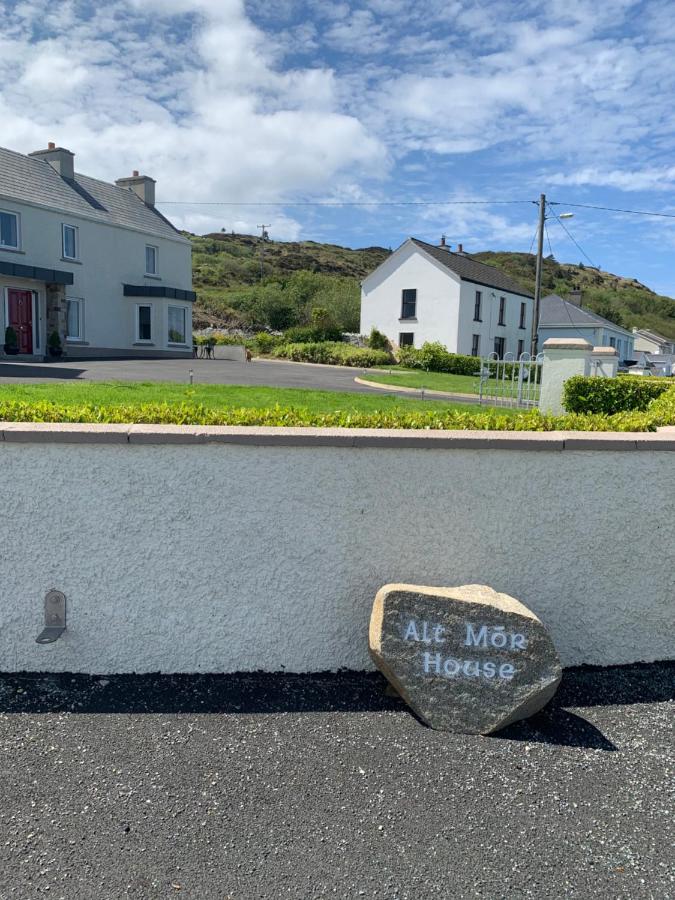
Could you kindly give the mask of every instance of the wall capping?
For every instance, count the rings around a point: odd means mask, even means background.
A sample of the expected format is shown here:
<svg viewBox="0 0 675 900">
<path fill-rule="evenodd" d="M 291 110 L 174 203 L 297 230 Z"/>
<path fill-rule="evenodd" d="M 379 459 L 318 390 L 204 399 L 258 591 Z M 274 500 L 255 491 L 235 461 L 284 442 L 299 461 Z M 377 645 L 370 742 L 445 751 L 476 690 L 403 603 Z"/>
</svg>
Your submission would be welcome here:
<svg viewBox="0 0 675 900">
<path fill-rule="evenodd" d="M 583 432 L 547 432 L 460 430 L 452 431 L 433 430 L 257 427 L 54 423 L 0 422 L 0 441 L 18 443 L 193 444 L 220 443 L 256 446 L 345 447 L 411 448 L 432 450 L 437 449 L 513 450 L 530 451 L 644 450 L 675 451 L 675 433 L 663 431 L 657 433 Z"/>
</svg>

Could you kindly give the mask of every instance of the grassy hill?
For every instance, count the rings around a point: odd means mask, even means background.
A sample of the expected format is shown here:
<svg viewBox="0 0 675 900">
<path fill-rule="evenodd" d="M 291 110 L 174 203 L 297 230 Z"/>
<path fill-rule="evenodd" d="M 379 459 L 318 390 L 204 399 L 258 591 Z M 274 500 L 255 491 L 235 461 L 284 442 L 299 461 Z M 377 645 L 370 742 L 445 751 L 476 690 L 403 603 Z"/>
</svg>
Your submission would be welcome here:
<svg viewBox="0 0 675 900">
<path fill-rule="evenodd" d="M 257 236 L 223 233 L 192 237 L 194 283 L 198 296 L 195 312 L 195 327 L 207 325 L 283 328 L 307 323 L 315 306 L 327 309 L 344 331 L 357 331 L 359 326 L 360 280 L 380 264 L 392 251 L 379 247 L 353 249 L 310 241 L 296 242 L 266 241 L 264 247 L 263 277 L 261 281 L 260 242 Z M 625 278 L 588 266 L 560 263 L 550 256 L 544 262 L 542 285 L 545 293 L 554 292 L 564 296 L 575 286 L 583 291 L 583 305 L 626 328 L 644 327 L 675 340 L 675 300 L 655 293 L 635 279 Z M 534 290 L 535 258 L 532 254 L 487 251 L 471 255 L 482 261 L 502 269 L 530 290 Z"/>
</svg>

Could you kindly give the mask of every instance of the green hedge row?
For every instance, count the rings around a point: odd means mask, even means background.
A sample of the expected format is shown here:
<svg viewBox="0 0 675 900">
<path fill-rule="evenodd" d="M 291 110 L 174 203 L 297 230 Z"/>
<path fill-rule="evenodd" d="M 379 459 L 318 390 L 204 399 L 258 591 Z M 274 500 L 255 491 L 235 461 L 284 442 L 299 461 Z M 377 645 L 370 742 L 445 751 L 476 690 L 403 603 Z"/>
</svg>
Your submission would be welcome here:
<svg viewBox="0 0 675 900">
<path fill-rule="evenodd" d="M 400 365 L 406 368 L 437 372 L 442 372 L 460 375 L 475 375 L 479 372 L 481 363 L 478 358 L 451 353 L 441 344 L 437 342 L 426 342 L 419 348 L 405 346 L 400 348 L 398 354 Z"/>
<path fill-rule="evenodd" d="M 536 411 L 523 412 L 512 416 L 504 416 L 488 409 L 479 412 L 458 410 L 438 411 L 420 409 L 420 411 L 359 413 L 355 412 L 315 413 L 305 409 L 276 406 L 271 408 L 215 408 L 186 404 L 154 404 L 99 406 L 94 404 L 64 405 L 48 402 L 0 401 L 0 420 L 26 422 L 155 424 L 331 427 L 394 429 L 454 429 L 536 431 L 568 430 L 605 432 L 610 431 L 652 431 L 662 425 L 675 425 L 675 389 L 654 401 L 646 411 L 623 412 L 612 415 L 571 413 L 561 416 L 545 416 Z"/>
<path fill-rule="evenodd" d="M 272 350 L 275 357 L 288 359 L 296 361 L 340 365 L 351 367 L 366 368 L 381 365 L 389 365 L 392 361 L 391 355 L 386 351 L 361 348 L 343 342 L 318 342 L 314 343 L 299 343 L 283 344 Z"/>
<path fill-rule="evenodd" d="M 672 379 L 637 376 L 628 376 L 620 378 L 573 376 L 566 381 L 564 387 L 563 405 L 568 412 L 583 413 L 601 413 L 609 415 L 625 411 L 645 411 L 651 402 L 675 385 Z"/>
</svg>

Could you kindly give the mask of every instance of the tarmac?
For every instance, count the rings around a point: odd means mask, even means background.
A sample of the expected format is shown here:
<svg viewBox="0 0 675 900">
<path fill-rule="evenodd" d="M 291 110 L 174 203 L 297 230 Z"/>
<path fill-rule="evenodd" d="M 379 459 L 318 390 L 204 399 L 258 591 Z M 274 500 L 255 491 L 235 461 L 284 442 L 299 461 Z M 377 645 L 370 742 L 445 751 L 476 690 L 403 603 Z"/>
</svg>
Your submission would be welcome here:
<svg viewBox="0 0 675 900">
<path fill-rule="evenodd" d="M 420 724 L 399 700 L 385 695 L 385 682 L 378 673 L 105 676 L 0 674 L 0 900 L 151 898 L 393 898 L 408 900 L 438 898 L 614 898 L 661 900 L 675 896 L 673 754 L 675 662 L 604 669 L 569 669 L 553 702 L 538 715 L 489 738 L 434 732 Z"/>
</svg>

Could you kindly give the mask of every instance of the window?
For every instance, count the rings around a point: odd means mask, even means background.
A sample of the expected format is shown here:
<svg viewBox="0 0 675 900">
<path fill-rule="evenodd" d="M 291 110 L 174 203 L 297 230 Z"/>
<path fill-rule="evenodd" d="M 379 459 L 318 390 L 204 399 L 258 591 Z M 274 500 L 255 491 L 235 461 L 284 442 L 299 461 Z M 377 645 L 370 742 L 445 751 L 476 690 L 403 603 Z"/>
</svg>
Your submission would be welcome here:
<svg viewBox="0 0 675 900">
<path fill-rule="evenodd" d="M 480 334 L 472 334 L 472 346 L 471 355 L 474 357 L 478 357 L 480 354 Z"/>
<path fill-rule="evenodd" d="M 526 316 L 526 302 L 521 302 L 520 306 L 520 310 L 519 329 L 525 329 L 526 325 L 525 326 Z"/>
<path fill-rule="evenodd" d="M 148 342 L 152 340 L 152 305 L 137 305 L 137 341 Z"/>
<path fill-rule="evenodd" d="M 186 309 L 181 307 L 168 306 L 168 343 L 182 344 L 186 343 Z"/>
<path fill-rule="evenodd" d="M 505 351 L 505 337 L 496 337 L 494 340 L 494 351 L 499 359 L 503 359 Z"/>
<path fill-rule="evenodd" d="M 83 340 L 83 301 L 79 299 L 68 298 L 66 302 L 67 304 L 67 340 L 75 341 L 79 341 Z"/>
<path fill-rule="evenodd" d="M 481 314 L 482 292 L 476 290 L 475 294 L 474 321 L 482 322 Z"/>
<path fill-rule="evenodd" d="M 0 247 L 12 249 L 19 249 L 19 218 L 17 214 L 8 212 L 0 211 Z"/>
<path fill-rule="evenodd" d="M 401 318 L 404 319 L 416 318 L 416 289 L 404 289 L 402 292 L 402 305 Z"/>
<path fill-rule="evenodd" d="M 145 272 L 150 275 L 156 275 L 158 272 L 158 248 L 151 245 L 146 245 L 145 252 L 146 264 L 145 262 L 146 267 Z"/>
<path fill-rule="evenodd" d="M 519 360 L 521 356 L 524 352 L 524 341 L 525 340 L 522 339 L 518 340 L 517 348 L 517 356 Z"/>
<path fill-rule="evenodd" d="M 499 299 L 499 312 L 498 325 L 502 326 L 506 325 L 505 324 L 506 298 L 502 296 Z"/>
<path fill-rule="evenodd" d="M 62 257 L 69 259 L 78 259 L 78 254 L 79 250 L 78 245 L 78 227 L 65 224 L 62 227 Z"/>
<path fill-rule="evenodd" d="M 414 333 L 410 332 L 404 333 L 399 333 L 399 347 L 410 346 L 414 346 Z"/>
<path fill-rule="evenodd" d="M 610 347 L 616 347 L 616 338 L 612 337 L 609 338 L 609 343 Z"/>
</svg>

